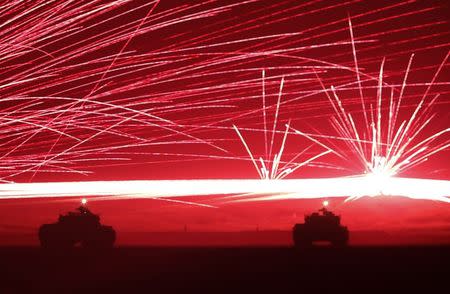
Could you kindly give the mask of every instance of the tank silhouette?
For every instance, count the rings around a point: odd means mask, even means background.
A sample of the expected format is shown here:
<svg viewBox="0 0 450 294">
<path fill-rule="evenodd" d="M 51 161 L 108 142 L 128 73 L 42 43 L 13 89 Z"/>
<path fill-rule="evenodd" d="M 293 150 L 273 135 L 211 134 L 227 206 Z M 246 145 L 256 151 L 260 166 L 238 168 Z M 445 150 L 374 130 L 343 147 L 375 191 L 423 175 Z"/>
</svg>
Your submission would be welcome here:
<svg viewBox="0 0 450 294">
<path fill-rule="evenodd" d="M 317 212 L 305 216 L 305 222 L 301 224 L 295 224 L 293 230 L 293 236 L 294 246 L 298 248 L 301 247 L 309 247 L 313 245 L 313 242 L 320 241 L 328 241 L 332 246 L 341 247 L 348 245 L 349 233 L 347 227 L 340 225 L 340 217 L 323 207 Z"/>
<path fill-rule="evenodd" d="M 78 244 L 85 248 L 97 249 L 106 248 L 112 248 L 115 241 L 116 235 L 114 229 L 110 226 L 105 226 L 100 224 L 100 217 L 94 214 L 83 205 L 81 205 L 76 212 L 69 212 L 65 215 L 60 215 L 57 223 L 47 224 L 43 224 L 39 230 L 39 238 L 41 247 L 45 248 L 64 249 L 71 248 Z M 86 202 L 83 199 L 83 204 Z"/>
</svg>

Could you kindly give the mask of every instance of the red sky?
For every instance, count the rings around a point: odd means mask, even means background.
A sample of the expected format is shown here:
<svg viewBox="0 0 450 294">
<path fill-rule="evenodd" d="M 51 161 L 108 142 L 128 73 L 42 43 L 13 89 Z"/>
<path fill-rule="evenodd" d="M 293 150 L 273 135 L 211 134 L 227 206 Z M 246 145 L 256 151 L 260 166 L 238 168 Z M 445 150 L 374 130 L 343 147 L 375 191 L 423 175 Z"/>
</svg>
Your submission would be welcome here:
<svg viewBox="0 0 450 294">
<path fill-rule="evenodd" d="M 24 16 L 8 27 L 0 28 L 0 36 L 21 50 L 0 43 L 0 67 L 11 69 L 0 73 L 0 109 L 2 119 L 1 158 L 1 179 L 5 181 L 28 182 L 95 180 L 255 178 L 257 174 L 231 125 L 243 128 L 258 128 L 260 132 L 242 131 L 255 154 L 264 154 L 261 71 L 266 70 L 266 96 L 268 124 L 272 125 L 281 77 L 286 77 L 278 121 L 281 128 L 290 120 L 293 127 L 309 132 L 336 135 L 329 122 L 333 111 L 324 93 L 310 94 L 320 88 L 312 68 L 328 87 L 357 81 L 354 72 L 325 66 L 332 64 L 354 67 L 348 24 L 351 15 L 356 41 L 368 41 L 356 44 L 360 69 L 369 76 L 377 77 L 381 62 L 385 56 L 385 81 L 390 84 L 401 84 L 411 53 L 415 55 L 408 81 L 412 83 L 429 83 L 449 49 L 448 3 L 441 1 L 261 1 L 237 5 L 241 1 L 182 1 L 178 4 L 163 0 L 153 8 L 147 1 L 134 1 L 90 18 L 75 19 L 74 23 L 58 28 L 58 23 L 47 24 L 42 10 Z M 141 233 L 182 230 L 186 224 L 190 231 L 253 231 L 257 226 L 262 230 L 288 230 L 306 214 L 320 207 L 321 200 L 291 200 L 271 202 L 227 203 L 218 197 L 190 197 L 189 201 L 213 204 L 219 208 L 206 208 L 154 200 L 89 201 L 89 207 L 101 216 L 104 223 L 113 225 L 119 233 L 119 244 L 139 244 L 147 242 Z M 397 242 L 450 244 L 450 212 L 448 204 L 391 197 L 378 197 L 343 203 L 343 199 L 332 199 L 331 208 L 341 215 L 343 222 L 353 231 L 389 232 Z M 80 200 L 22 200 L 0 200 L 0 244 L 35 243 L 29 236 L 42 223 L 55 221 L 58 215 L 76 207 Z M 365 169 L 349 151 L 346 160 L 330 156 L 318 161 L 322 166 L 299 169 L 291 178 L 356 175 Z M 432 111 L 436 115 L 420 138 L 449 127 L 449 69 L 447 61 L 428 96 L 440 95 Z M 450 180 L 447 149 L 418 166 L 403 172 L 402 176 Z M 407 86 L 399 120 L 409 117 L 427 86 Z M 360 123 L 362 118 L 358 89 L 339 91 L 346 106 Z M 293 136 L 288 139 L 285 152 L 288 161 L 312 143 L 303 138 Z M 377 81 L 364 83 L 367 106 L 375 103 Z M 66 99 L 81 99 L 87 97 L 92 100 L 70 106 Z M 31 8 L 19 6 L 5 20 Z M 324 150 L 315 144 L 306 154 L 310 156 Z M 379 243 L 379 234 L 374 232 L 368 242 Z M 91 9 L 110 2 L 94 0 Z M 28 27 L 27 22 L 40 20 L 40 26 Z M 55 155 L 55 161 L 40 165 L 33 161 L 44 162 Z M 324 163 L 341 169 L 323 167 Z M 49 5 L 48 12 L 59 7 Z M 347 148 L 338 142 L 335 148 Z M 23 48 L 38 48 L 28 52 Z M 73 8 L 70 13 L 81 13 Z"/>
</svg>

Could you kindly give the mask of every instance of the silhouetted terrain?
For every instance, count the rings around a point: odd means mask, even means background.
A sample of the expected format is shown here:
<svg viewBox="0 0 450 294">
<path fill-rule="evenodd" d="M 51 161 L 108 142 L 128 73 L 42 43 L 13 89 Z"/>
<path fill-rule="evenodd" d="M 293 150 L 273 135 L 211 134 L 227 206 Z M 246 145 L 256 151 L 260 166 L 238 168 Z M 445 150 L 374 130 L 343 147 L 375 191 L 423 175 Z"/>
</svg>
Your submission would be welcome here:
<svg viewBox="0 0 450 294">
<path fill-rule="evenodd" d="M 361 293 L 376 292 L 387 290 L 405 293 L 409 290 L 423 290 L 423 293 L 431 293 L 432 289 L 446 288 L 450 258 L 450 247 L 351 247 L 343 249 L 323 248 L 315 248 L 300 252 L 290 247 L 249 247 L 221 248 L 206 247 L 202 248 L 184 247 L 123 247 L 101 252 L 90 252 L 78 248 L 66 253 L 47 252 L 31 247 L 0 247 L 0 274 L 2 281 L 0 285 L 0 293 L 140 293 L 145 290 L 149 293 L 262 293 L 310 293 L 328 289 L 341 293 L 345 291 L 356 290 Z"/>
<path fill-rule="evenodd" d="M 163 232 L 120 232 L 117 236 L 116 246 L 158 246 L 163 247 L 167 246 L 202 247 L 211 247 L 236 246 L 245 247 L 252 246 L 256 247 L 261 246 L 289 246 L 293 245 L 291 230 L 264 230 L 258 231 L 245 231 L 225 232 L 221 231 L 213 232 L 191 231 L 185 232 L 181 231 Z M 450 232 L 445 233 L 430 231 L 425 232 L 412 230 L 398 231 L 366 230 L 368 231 L 352 231 L 350 235 L 350 244 L 358 246 L 370 246 L 413 245 L 417 246 L 442 244 L 440 245 L 450 245 Z M 38 246 L 39 244 L 37 229 L 32 230 L 11 232 L 0 231 L 1 246 Z"/>
</svg>

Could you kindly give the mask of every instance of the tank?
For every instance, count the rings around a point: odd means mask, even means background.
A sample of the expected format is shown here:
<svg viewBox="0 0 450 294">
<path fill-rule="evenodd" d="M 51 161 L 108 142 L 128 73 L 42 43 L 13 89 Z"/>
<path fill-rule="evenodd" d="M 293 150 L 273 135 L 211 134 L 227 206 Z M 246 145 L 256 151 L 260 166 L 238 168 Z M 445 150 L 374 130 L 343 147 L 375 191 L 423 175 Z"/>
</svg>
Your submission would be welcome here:
<svg viewBox="0 0 450 294">
<path fill-rule="evenodd" d="M 308 247 L 313 246 L 314 242 L 321 241 L 329 242 L 332 246 L 341 247 L 348 245 L 349 233 L 348 229 L 340 224 L 340 216 L 336 215 L 324 207 L 317 212 L 305 216 L 305 222 L 300 224 L 295 224 L 293 231 L 293 239 L 295 247 Z"/>
<path fill-rule="evenodd" d="M 43 224 L 39 230 L 39 238 L 41 247 L 45 248 L 64 249 L 71 248 L 78 244 L 85 248 L 97 249 L 106 248 L 112 248 L 116 238 L 116 234 L 114 230 L 111 226 L 107 226 L 101 225 L 99 216 L 94 214 L 84 206 L 82 205 L 74 212 L 69 212 L 65 215 L 60 215 L 57 223 Z"/>
</svg>

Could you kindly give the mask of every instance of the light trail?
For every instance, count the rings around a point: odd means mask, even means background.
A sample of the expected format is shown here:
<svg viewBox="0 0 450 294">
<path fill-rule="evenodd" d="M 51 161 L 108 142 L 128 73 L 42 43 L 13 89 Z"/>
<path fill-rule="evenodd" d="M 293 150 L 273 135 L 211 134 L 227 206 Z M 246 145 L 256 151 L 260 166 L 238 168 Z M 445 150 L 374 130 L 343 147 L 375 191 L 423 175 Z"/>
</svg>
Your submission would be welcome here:
<svg viewBox="0 0 450 294">
<path fill-rule="evenodd" d="M 8 183 L 0 185 L 0 199 L 56 198 L 67 197 L 87 197 L 108 196 L 112 199 L 161 198 L 192 196 L 203 196 L 224 195 L 247 194 L 247 195 L 233 201 L 254 201 L 292 199 L 303 199 L 339 197 L 344 197 L 349 200 L 367 196 L 373 197 L 381 195 L 439 201 L 450 203 L 450 181 L 440 180 L 405 178 L 372 176 L 366 176 L 338 178 L 296 179 L 270 180 L 240 179 L 192 180 L 153 180 L 131 181 L 102 181 L 68 182 L 28 183 Z"/>
</svg>

